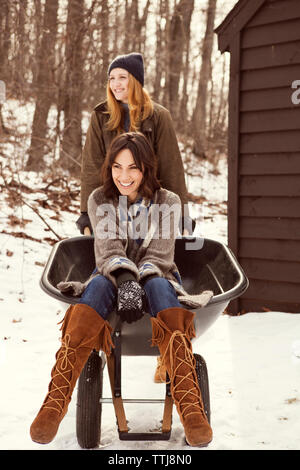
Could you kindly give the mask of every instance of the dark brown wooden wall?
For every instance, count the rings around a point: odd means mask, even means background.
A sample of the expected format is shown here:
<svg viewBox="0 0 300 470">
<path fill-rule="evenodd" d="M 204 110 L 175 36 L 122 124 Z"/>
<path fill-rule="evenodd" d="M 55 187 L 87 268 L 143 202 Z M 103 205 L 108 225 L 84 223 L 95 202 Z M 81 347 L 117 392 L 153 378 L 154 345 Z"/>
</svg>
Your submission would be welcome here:
<svg viewBox="0 0 300 470">
<path fill-rule="evenodd" d="M 266 309 L 283 311 L 300 312 L 300 106 L 292 103 L 291 96 L 295 90 L 291 88 L 292 81 L 300 80 L 300 0 L 265 1 L 265 3 L 243 29 L 240 35 L 239 77 L 238 162 L 236 166 L 238 190 L 237 252 L 238 258 L 250 281 L 250 286 L 239 302 L 239 309 L 247 311 L 260 311 Z"/>
</svg>

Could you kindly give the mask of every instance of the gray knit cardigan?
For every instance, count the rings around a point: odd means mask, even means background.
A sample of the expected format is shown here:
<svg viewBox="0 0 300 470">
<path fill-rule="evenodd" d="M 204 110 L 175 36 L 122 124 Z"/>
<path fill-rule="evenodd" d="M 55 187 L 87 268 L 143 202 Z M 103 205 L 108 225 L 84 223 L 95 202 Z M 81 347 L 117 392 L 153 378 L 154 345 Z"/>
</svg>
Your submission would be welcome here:
<svg viewBox="0 0 300 470">
<path fill-rule="evenodd" d="M 214 294 L 210 291 L 205 291 L 198 295 L 189 295 L 178 280 L 180 276 L 174 260 L 175 242 L 181 217 L 181 200 L 175 193 L 162 188 L 156 191 L 152 201 L 141 199 L 137 203 L 127 206 L 127 198 L 121 196 L 118 200 L 108 199 L 104 194 L 103 187 L 99 187 L 90 194 L 88 201 L 88 212 L 94 232 L 94 247 L 97 272 L 92 274 L 87 281 L 83 283 L 71 281 L 59 283 L 57 287 L 64 292 L 71 292 L 76 296 L 80 296 L 88 284 L 96 275 L 101 274 L 108 278 L 117 287 L 114 271 L 124 268 L 132 273 L 138 282 L 150 275 L 156 275 L 168 279 L 174 287 L 181 303 L 192 308 L 196 308 L 206 305 Z"/>
</svg>

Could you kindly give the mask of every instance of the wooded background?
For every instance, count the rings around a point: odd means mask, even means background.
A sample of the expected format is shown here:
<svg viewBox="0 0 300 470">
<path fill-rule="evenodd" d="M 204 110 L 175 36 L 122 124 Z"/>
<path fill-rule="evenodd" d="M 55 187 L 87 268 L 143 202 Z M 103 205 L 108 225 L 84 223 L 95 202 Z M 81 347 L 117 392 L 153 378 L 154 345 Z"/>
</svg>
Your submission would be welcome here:
<svg viewBox="0 0 300 470">
<path fill-rule="evenodd" d="M 105 98 L 108 65 L 116 55 L 137 51 L 144 55 L 145 71 L 145 86 L 153 99 L 169 109 L 173 118 L 179 140 L 189 147 L 197 158 L 208 158 L 216 164 L 220 155 L 226 154 L 227 134 L 228 56 L 217 51 L 214 29 L 236 2 L 235 0 L 28 0 L 0 0 L 0 79 L 6 84 L 6 100 L 13 99 L 34 104 L 34 112 L 25 166 L 27 170 L 42 171 L 49 162 L 71 171 L 74 175 L 79 174 L 81 155 L 84 140 L 83 117 L 88 115 L 96 104 Z M 14 132 L 1 116 L 0 136 L 2 141 Z M 55 110 L 55 122 L 48 123 L 50 108 Z"/>
</svg>

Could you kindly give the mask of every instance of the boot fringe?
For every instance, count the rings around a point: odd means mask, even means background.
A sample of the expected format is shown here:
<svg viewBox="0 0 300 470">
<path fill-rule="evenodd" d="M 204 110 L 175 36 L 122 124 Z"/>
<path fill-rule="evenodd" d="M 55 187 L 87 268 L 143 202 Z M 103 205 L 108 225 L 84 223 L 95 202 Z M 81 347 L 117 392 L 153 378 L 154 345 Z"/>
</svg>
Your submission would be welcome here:
<svg viewBox="0 0 300 470">
<path fill-rule="evenodd" d="M 166 383 L 166 369 L 165 364 L 162 363 L 162 359 L 160 355 L 158 358 L 157 356 L 157 365 L 156 370 L 154 376 L 154 382 L 157 383 Z"/>
<path fill-rule="evenodd" d="M 165 335 L 165 331 L 167 331 L 172 336 L 172 332 L 168 327 L 165 322 L 164 322 L 158 317 L 151 317 L 152 329 L 152 339 L 151 346 L 159 346 L 159 345 L 164 339 Z M 196 336 L 195 328 L 193 318 L 192 318 L 189 324 L 184 332 L 189 339 L 195 338 Z"/>
<path fill-rule="evenodd" d="M 152 329 L 152 339 L 151 346 L 159 346 L 160 343 L 164 340 L 165 334 L 164 332 L 167 328 L 165 324 L 159 319 L 154 317 L 151 317 Z"/>
<path fill-rule="evenodd" d="M 191 323 L 188 328 L 186 333 L 189 339 L 195 338 L 196 336 L 195 328 L 193 320 L 192 319 Z"/>
<path fill-rule="evenodd" d="M 102 330 L 100 334 L 100 338 L 101 348 L 106 355 L 110 357 L 111 351 L 111 349 L 116 347 L 115 346 L 113 342 L 111 334 L 112 332 L 112 328 L 107 321 L 105 323 Z"/>
</svg>

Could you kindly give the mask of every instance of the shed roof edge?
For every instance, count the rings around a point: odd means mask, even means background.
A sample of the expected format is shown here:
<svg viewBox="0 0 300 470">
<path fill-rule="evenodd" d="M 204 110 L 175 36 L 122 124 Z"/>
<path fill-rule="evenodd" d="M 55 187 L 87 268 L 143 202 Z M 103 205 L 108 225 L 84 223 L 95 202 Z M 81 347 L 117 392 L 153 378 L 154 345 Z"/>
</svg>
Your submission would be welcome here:
<svg viewBox="0 0 300 470">
<path fill-rule="evenodd" d="M 264 4 L 266 0 L 239 0 L 218 27 L 213 30 L 218 36 L 218 47 L 221 52 L 230 51 L 230 43 L 235 34 L 239 32 L 252 17 L 260 7 Z"/>
</svg>

